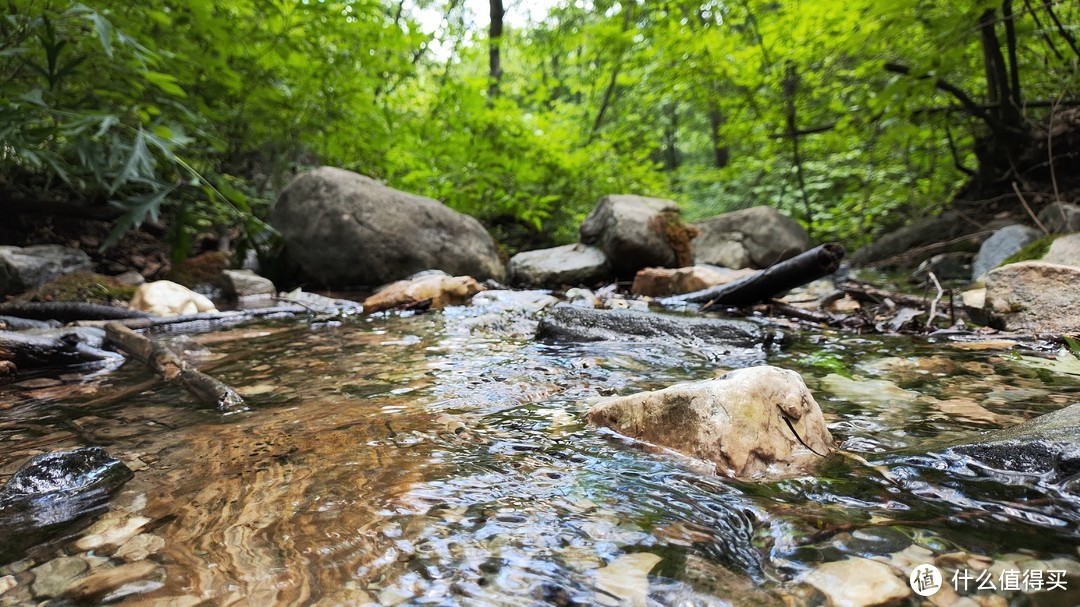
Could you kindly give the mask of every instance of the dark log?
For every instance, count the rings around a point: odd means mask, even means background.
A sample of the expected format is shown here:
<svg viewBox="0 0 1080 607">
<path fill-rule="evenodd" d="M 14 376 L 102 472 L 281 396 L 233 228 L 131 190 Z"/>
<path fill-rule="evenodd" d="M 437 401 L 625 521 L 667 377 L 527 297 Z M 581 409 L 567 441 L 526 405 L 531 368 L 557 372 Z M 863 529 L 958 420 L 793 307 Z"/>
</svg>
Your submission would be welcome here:
<svg viewBox="0 0 1080 607">
<path fill-rule="evenodd" d="M 769 300 L 776 295 L 826 276 L 836 271 L 845 253 L 844 247 L 838 243 L 826 243 L 787 260 L 776 263 L 769 267 L 737 281 L 691 293 L 667 298 L 660 302 L 666 305 L 677 305 L 683 303 L 703 303 L 702 312 L 717 306 L 746 306 Z"/>
<path fill-rule="evenodd" d="M 20 369 L 28 369 L 55 366 L 65 366 L 116 359 L 118 354 L 101 349 L 104 344 L 104 335 L 99 329 L 85 328 L 72 328 L 16 332 L 0 331 L 0 361 L 10 361 Z"/>
<path fill-rule="evenodd" d="M 191 367 L 167 347 L 138 334 L 122 324 L 110 323 L 105 328 L 107 338 L 125 352 L 143 362 L 167 381 L 177 383 L 202 403 L 224 411 L 242 406 L 244 402 L 241 396 L 222 382 Z"/>
<path fill-rule="evenodd" d="M 230 324 L 271 316 L 305 314 L 313 312 L 304 306 L 289 305 L 236 311 L 212 312 L 161 317 L 153 316 L 105 321 L 92 320 L 80 321 L 75 324 L 82 326 L 100 326 L 104 327 L 116 323 L 131 329 L 146 329 L 187 323 Z"/>
<path fill-rule="evenodd" d="M 9 302 L 0 304 L 0 315 L 8 315 L 27 319 L 44 320 L 57 320 L 63 322 L 70 322 L 80 320 L 110 320 L 151 317 L 148 313 L 113 306 L 75 302 Z"/>
<path fill-rule="evenodd" d="M 13 316 L 0 316 L 0 330 L 18 331 L 28 329 L 39 329 L 60 327 L 60 323 L 56 321 L 46 321 L 30 319 Z"/>
</svg>

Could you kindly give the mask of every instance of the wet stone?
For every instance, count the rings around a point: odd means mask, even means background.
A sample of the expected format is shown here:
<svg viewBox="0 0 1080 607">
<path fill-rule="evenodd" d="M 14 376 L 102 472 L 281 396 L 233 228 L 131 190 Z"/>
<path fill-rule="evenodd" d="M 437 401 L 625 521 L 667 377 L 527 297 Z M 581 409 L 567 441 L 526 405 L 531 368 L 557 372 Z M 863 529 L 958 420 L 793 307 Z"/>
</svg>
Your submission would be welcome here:
<svg viewBox="0 0 1080 607">
<path fill-rule="evenodd" d="M 72 556 L 56 558 L 30 570 L 35 576 L 31 589 L 34 597 L 52 597 L 61 595 L 71 584 L 89 569 L 89 564 L 81 558 Z"/>
<path fill-rule="evenodd" d="M 820 565 L 806 576 L 805 581 L 825 593 L 834 607 L 872 607 L 896 604 L 912 595 L 910 587 L 891 567 L 882 563 L 862 558 L 850 558 L 845 560 Z"/>
<path fill-rule="evenodd" d="M 113 591 L 123 586 L 137 582 L 154 574 L 158 567 L 153 563 L 146 561 L 142 561 L 99 570 L 77 581 L 66 589 L 65 595 L 76 600 L 91 601 L 96 601 Z"/>
</svg>

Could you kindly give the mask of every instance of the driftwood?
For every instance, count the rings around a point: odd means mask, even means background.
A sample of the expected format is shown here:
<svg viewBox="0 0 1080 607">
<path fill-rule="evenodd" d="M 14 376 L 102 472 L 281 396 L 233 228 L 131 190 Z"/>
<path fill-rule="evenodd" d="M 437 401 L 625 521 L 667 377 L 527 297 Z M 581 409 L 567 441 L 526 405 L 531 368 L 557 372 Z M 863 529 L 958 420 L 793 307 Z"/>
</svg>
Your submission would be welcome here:
<svg viewBox="0 0 1080 607">
<path fill-rule="evenodd" d="M 243 405 L 243 400 L 240 395 L 220 381 L 195 369 L 182 360 L 173 352 L 163 345 L 140 335 L 120 323 L 109 323 L 105 328 L 107 338 L 123 351 L 145 363 L 167 381 L 178 384 L 198 399 L 201 403 L 213 406 L 221 410 L 229 410 Z"/>
<path fill-rule="evenodd" d="M 0 361 L 9 361 L 20 369 L 28 369 L 53 366 L 64 366 L 118 359 L 118 355 L 103 349 L 104 335 L 100 329 L 84 328 L 73 328 L 69 329 L 50 329 L 42 331 L 0 331 Z"/>
<path fill-rule="evenodd" d="M 838 290 L 847 294 L 854 299 L 870 303 L 888 305 L 889 301 L 898 306 L 909 307 L 928 311 L 935 300 L 931 300 L 916 296 L 892 292 L 877 288 L 857 281 L 848 280 L 835 285 Z"/>
<path fill-rule="evenodd" d="M 28 329 L 39 329 L 55 327 L 59 327 L 60 323 L 56 321 L 45 321 L 12 316 L 0 315 L 0 330 L 17 331 Z"/>
<path fill-rule="evenodd" d="M 76 302 L 8 302 L 0 304 L 0 315 L 12 316 L 25 319 L 44 320 L 56 320 L 64 322 L 69 322 L 79 320 L 111 320 L 150 317 L 148 313 L 113 306 Z"/>
<path fill-rule="evenodd" d="M 778 294 L 808 283 L 828 275 L 836 271 L 845 253 L 843 246 L 838 243 L 826 243 L 792 258 L 775 264 L 737 281 L 687 294 L 667 298 L 661 302 L 667 304 L 694 303 L 703 303 L 702 312 L 717 306 L 747 306 L 768 300 Z"/>
<path fill-rule="evenodd" d="M 196 322 L 230 324 L 258 318 L 262 318 L 270 316 L 304 314 L 312 312 L 307 308 L 302 306 L 278 306 L 246 310 L 202 313 L 161 317 L 155 316 L 122 319 L 113 321 L 93 320 L 86 320 L 73 323 L 79 326 L 95 326 L 106 327 L 111 324 L 118 324 L 131 329 L 145 329 L 164 326 Z"/>
</svg>

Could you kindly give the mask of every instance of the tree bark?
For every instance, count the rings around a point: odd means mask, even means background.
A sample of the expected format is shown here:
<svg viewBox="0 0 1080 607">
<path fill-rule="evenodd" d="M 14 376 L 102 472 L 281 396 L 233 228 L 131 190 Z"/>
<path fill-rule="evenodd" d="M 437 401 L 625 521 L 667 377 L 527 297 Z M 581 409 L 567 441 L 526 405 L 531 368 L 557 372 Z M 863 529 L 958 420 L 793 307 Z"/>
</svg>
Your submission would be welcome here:
<svg viewBox="0 0 1080 607">
<path fill-rule="evenodd" d="M 490 14 L 489 37 L 489 78 L 488 99 L 489 105 L 500 93 L 500 86 L 502 74 L 500 50 L 501 39 L 503 34 L 503 21 L 505 13 L 502 0 L 489 0 Z"/>
</svg>

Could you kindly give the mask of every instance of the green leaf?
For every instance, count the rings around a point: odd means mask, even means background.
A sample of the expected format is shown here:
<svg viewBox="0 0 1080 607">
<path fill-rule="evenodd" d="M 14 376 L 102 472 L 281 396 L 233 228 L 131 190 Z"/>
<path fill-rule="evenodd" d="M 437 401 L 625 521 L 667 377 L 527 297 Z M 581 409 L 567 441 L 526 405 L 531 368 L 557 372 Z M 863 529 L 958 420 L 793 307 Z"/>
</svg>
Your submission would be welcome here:
<svg viewBox="0 0 1080 607">
<path fill-rule="evenodd" d="M 173 76 L 163 73 L 149 70 L 145 70 L 142 74 L 147 80 L 167 94 L 183 98 L 187 96 L 185 92 L 177 83 L 177 79 Z"/>
</svg>

